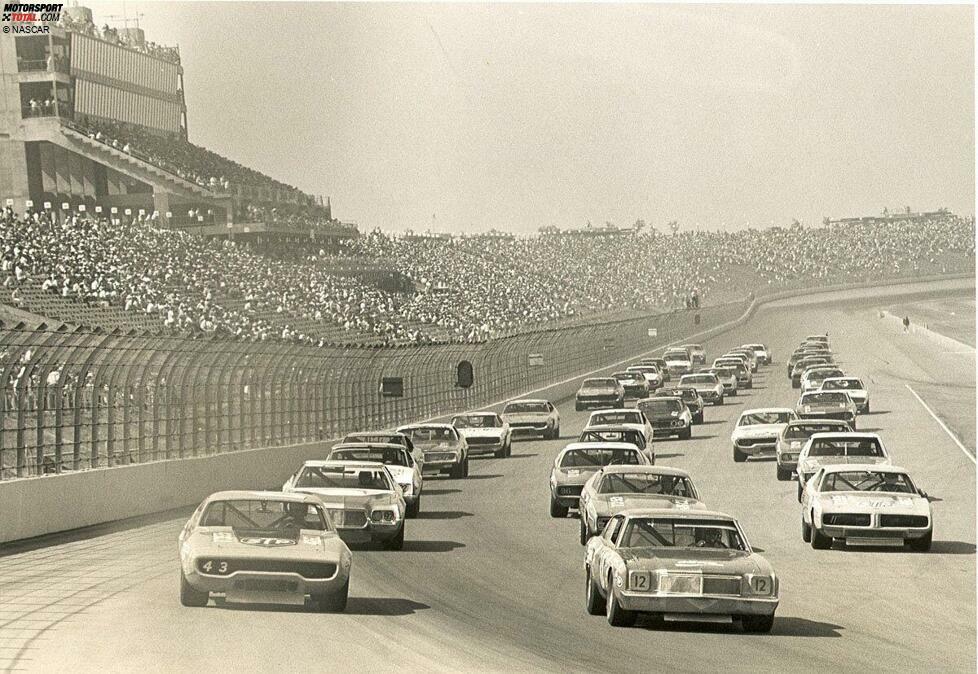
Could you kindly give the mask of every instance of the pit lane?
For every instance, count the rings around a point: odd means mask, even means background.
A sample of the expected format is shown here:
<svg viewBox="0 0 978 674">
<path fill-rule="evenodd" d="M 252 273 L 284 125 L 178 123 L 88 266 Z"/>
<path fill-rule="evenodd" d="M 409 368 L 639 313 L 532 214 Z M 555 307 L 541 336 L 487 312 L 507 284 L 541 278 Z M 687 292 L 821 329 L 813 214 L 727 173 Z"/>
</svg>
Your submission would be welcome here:
<svg viewBox="0 0 978 674">
<path fill-rule="evenodd" d="M 776 671 L 819 668 L 839 671 L 926 670 L 975 671 L 975 468 L 906 389 L 905 379 L 924 380 L 933 390 L 961 377 L 960 363 L 934 354 L 932 348 L 881 329 L 874 309 L 854 307 L 761 310 L 749 323 L 704 344 L 710 358 L 731 345 L 764 340 L 774 349 L 776 364 L 761 369 L 753 390 L 706 410 L 705 423 L 694 428 L 693 440 L 657 440 L 658 462 L 689 470 L 708 506 L 739 516 L 751 541 L 773 564 L 781 579 L 782 600 L 770 635 L 745 635 L 737 625 L 653 625 L 643 620 L 633 629 L 616 629 L 584 613 L 582 557 L 575 518 L 549 518 L 547 481 L 553 457 L 582 427 L 588 412 L 574 412 L 572 400 L 561 402 L 562 440 L 516 442 L 512 458 L 473 460 L 470 478 L 427 480 L 420 519 L 409 521 L 403 552 L 356 549 L 348 613 L 333 615 L 292 608 L 217 606 L 190 610 L 179 605 L 176 537 L 185 514 L 94 537 L 60 541 L 0 558 L 0 668 L 49 672 L 55 668 L 90 671 L 280 671 L 291 666 L 352 671 L 397 666 L 433 670 L 575 670 Z M 804 334 L 827 329 L 844 370 L 868 378 L 875 412 L 860 418 L 860 430 L 879 430 L 895 458 L 934 499 L 935 541 L 931 554 L 860 549 L 815 551 L 802 542 L 794 482 L 776 482 L 773 461 L 732 462 L 729 434 L 735 417 L 747 406 L 792 405 L 797 397 L 783 373 L 783 359 Z M 974 406 L 948 410 L 949 422 L 974 429 Z"/>
</svg>

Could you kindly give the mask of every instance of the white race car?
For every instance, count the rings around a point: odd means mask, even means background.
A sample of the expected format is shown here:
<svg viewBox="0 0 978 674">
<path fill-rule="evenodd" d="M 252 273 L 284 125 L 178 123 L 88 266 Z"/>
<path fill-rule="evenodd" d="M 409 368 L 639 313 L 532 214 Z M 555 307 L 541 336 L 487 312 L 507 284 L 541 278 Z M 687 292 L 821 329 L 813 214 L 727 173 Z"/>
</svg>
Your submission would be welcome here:
<svg viewBox="0 0 978 674">
<path fill-rule="evenodd" d="M 861 379 L 849 376 L 842 377 L 831 377 L 823 380 L 819 390 L 828 391 L 845 391 L 856 405 L 857 412 L 861 414 L 870 414 L 870 398 L 869 393 Z"/>
<path fill-rule="evenodd" d="M 814 433 L 807 441 L 798 457 L 796 470 L 798 477 L 798 500 L 801 501 L 805 486 L 821 466 L 848 464 L 891 464 L 891 459 L 879 435 L 872 433 L 840 432 Z"/>
<path fill-rule="evenodd" d="M 735 462 L 745 462 L 749 457 L 776 456 L 777 439 L 788 422 L 799 419 L 796 412 L 789 408 L 760 408 L 747 410 L 741 414 L 731 435 L 731 440 L 733 447 L 733 457 Z"/>
<path fill-rule="evenodd" d="M 802 538 L 816 549 L 828 549 L 836 538 L 851 546 L 888 546 L 901 547 L 907 542 L 913 550 L 926 551 L 931 548 L 933 532 L 932 510 L 927 494 L 918 488 L 904 469 L 892 466 L 873 464 L 846 464 L 821 467 L 806 485 L 802 499 Z"/>
<path fill-rule="evenodd" d="M 254 491 L 224 491 L 208 496 L 190 517 L 179 535 L 179 554 L 181 566 L 180 601 L 186 607 L 205 607 L 212 593 L 223 594 L 228 602 L 304 604 L 307 594 L 321 610 L 343 611 L 347 604 L 352 557 L 350 550 L 340 538 L 320 499 L 312 495 Z"/>
<path fill-rule="evenodd" d="M 423 476 L 421 468 L 414 460 L 412 455 L 404 446 L 396 444 L 368 443 L 341 443 L 332 447 L 327 459 L 333 461 L 358 461 L 375 462 L 384 464 L 402 490 L 406 506 L 406 517 L 416 517 L 420 511 L 421 495 L 423 487 Z"/>
<path fill-rule="evenodd" d="M 465 439 L 469 450 L 470 455 L 490 453 L 499 458 L 511 456 L 512 446 L 512 438 L 510 424 L 494 412 L 473 412 L 465 414 L 457 415 L 452 418 L 452 424 Z"/>
</svg>

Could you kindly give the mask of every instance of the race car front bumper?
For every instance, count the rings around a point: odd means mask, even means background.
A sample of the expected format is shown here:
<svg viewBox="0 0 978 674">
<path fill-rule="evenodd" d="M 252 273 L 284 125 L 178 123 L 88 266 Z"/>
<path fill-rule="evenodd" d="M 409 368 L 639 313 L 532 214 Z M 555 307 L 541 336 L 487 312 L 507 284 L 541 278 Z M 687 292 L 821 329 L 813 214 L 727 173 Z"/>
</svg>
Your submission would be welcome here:
<svg viewBox="0 0 978 674">
<path fill-rule="evenodd" d="M 348 579 L 350 567 L 343 568 L 343 564 L 333 564 L 330 575 L 320 578 L 310 578 L 296 572 L 267 572 L 252 570 L 236 571 L 227 575 L 204 574 L 199 570 L 198 561 L 204 558 L 195 558 L 191 561 L 189 573 L 185 570 L 184 574 L 189 584 L 198 591 L 214 593 L 225 593 L 232 601 L 258 601 L 270 603 L 301 603 L 304 595 L 315 595 L 328 594 L 339 590 Z M 207 555 L 208 558 L 219 558 L 219 555 Z M 327 567 L 324 572 L 331 571 Z"/>
<path fill-rule="evenodd" d="M 659 595 L 639 592 L 623 591 L 619 595 L 621 607 L 627 610 L 648 613 L 725 615 L 774 615 L 780 600 L 776 597 L 735 597 L 719 595 L 707 595 L 694 597 Z"/>
<path fill-rule="evenodd" d="M 772 456 L 776 454 L 776 446 L 777 438 L 738 438 L 734 441 L 734 445 L 738 451 L 751 457 L 766 456 Z"/>
</svg>

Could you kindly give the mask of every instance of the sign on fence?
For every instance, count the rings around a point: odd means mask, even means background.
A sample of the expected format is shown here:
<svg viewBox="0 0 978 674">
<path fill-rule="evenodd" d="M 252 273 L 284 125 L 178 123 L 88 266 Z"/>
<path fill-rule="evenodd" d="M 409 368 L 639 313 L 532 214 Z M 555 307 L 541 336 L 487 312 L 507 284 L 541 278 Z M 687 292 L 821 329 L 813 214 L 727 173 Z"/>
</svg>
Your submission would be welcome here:
<svg viewBox="0 0 978 674">
<path fill-rule="evenodd" d="M 657 328 L 648 328 L 647 332 L 648 336 L 652 338 L 657 337 Z"/>
<path fill-rule="evenodd" d="M 530 353 L 528 356 L 528 364 L 531 366 L 544 366 L 544 358 L 542 354 L 538 353 Z"/>
<path fill-rule="evenodd" d="M 403 397 L 403 378 L 399 377 L 383 377 L 381 384 L 381 395 L 384 397 Z"/>
</svg>

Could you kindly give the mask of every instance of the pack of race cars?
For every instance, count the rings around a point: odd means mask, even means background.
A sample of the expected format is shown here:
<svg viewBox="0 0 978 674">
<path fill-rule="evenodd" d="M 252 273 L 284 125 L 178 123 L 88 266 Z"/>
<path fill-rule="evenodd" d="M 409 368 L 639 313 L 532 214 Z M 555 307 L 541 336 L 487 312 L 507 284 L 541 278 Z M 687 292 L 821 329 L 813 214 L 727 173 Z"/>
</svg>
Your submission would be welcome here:
<svg viewBox="0 0 978 674">
<path fill-rule="evenodd" d="M 604 614 L 611 625 L 630 625 L 641 612 L 669 621 L 740 622 L 746 631 L 769 632 L 779 601 L 779 580 L 769 563 L 753 549 L 736 518 L 704 505 L 692 477 L 681 469 L 656 465 L 655 439 L 667 436 L 688 440 L 704 418 L 704 409 L 752 387 L 757 367 L 773 363 L 772 353 L 759 342 L 727 351 L 708 366 L 701 345 L 668 348 L 662 358 L 646 358 L 608 377 L 585 379 L 574 400 L 577 410 L 593 408 L 580 435 L 557 453 L 550 474 L 550 517 L 564 517 L 575 510 L 584 557 L 586 611 Z M 214 593 L 230 601 L 303 604 L 308 596 L 323 611 L 345 610 L 353 556 L 347 544 L 372 542 L 392 551 L 404 548 L 406 521 L 421 512 L 425 476 L 437 473 L 465 479 L 471 456 L 509 457 L 515 437 L 532 436 L 553 439 L 560 436 L 560 413 L 549 400 L 521 399 L 508 402 L 500 412 L 482 411 L 455 415 L 449 423 L 416 423 L 392 430 L 351 433 L 332 448 L 326 460 L 305 461 L 278 492 L 218 492 L 203 501 L 180 533 L 181 601 L 185 606 L 204 606 Z M 860 378 L 846 374 L 835 361 L 826 335 L 810 335 L 788 360 L 788 375 L 802 394 L 793 406 L 746 409 L 737 418 L 731 438 L 734 462 L 773 456 L 778 481 L 797 475 L 802 537 L 816 549 L 828 548 L 836 538 L 850 545 L 930 547 L 933 527 L 929 500 L 903 469 L 894 467 L 879 435 L 855 432 L 856 416 L 870 412 L 870 395 Z"/>
</svg>

